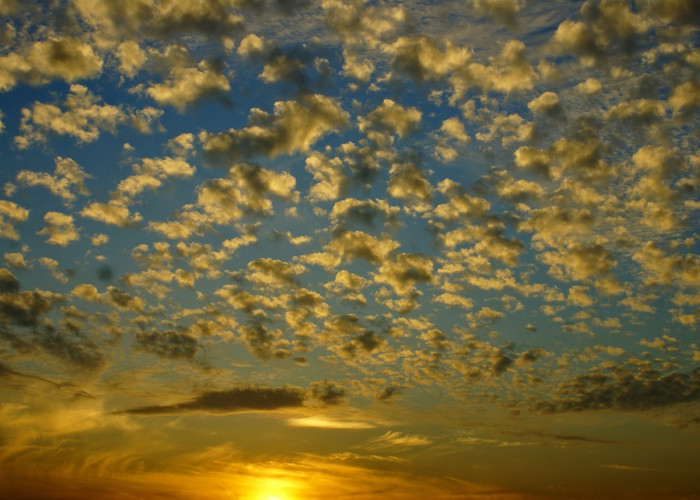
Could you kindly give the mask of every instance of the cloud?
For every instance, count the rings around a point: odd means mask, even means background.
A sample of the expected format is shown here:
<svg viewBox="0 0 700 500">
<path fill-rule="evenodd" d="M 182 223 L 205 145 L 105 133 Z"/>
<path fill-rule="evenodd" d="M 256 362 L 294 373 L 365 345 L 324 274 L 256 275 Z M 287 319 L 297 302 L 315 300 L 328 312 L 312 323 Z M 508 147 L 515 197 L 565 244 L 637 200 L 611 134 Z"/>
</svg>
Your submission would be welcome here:
<svg viewBox="0 0 700 500">
<path fill-rule="evenodd" d="M 523 1 L 521 0 L 470 0 L 477 12 L 483 14 L 488 14 L 498 21 L 506 25 L 511 28 L 517 28 L 518 24 L 518 17 Z"/>
<path fill-rule="evenodd" d="M 259 359 L 263 361 L 285 359 L 291 357 L 293 353 L 290 349 L 291 343 L 284 339 L 280 330 L 272 330 L 259 321 L 252 321 L 250 325 L 240 327 L 239 331 L 242 339 L 250 351 Z"/>
<path fill-rule="evenodd" d="M 42 316 L 46 315 L 62 298 L 60 295 L 37 289 L 33 291 L 26 291 L 20 292 L 13 275 L 6 270 L 0 270 L 0 278 L 2 281 L 2 290 L 6 290 L 0 296 L 0 317 L 3 320 L 20 327 L 26 327 L 33 328 L 40 325 Z"/>
<path fill-rule="evenodd" d="M 77 0 L 75 3 L 81 18 L 108 41 L 138 34 L 145 36 L 168 39 L 179 35 L 188 34 L 217 39 L 225 42 L 241 30 L 243 18 L 235 8 L 244 2 L 233 2 L 214 0 L 209 0 L 193 3 L 155 3 L 140 1 L 126 7 L 113 0 Z"/>
<path fill-rule="evenodd" d="M 426 178 L 426 173 L 417 166 L 411 163 L 393 163 L 389 171 L 390 176 L 387 189 L 387 194 L 395 198 L 405 201 L 413 206 L 417 210 L 423 212 L 429 210 L 430 206 L 428 202 L 431 200 L 433 192 L 432 186 Z"/>
<path fill-rule="evenodd" d="M 46 142 L 49 133 L 61 136 L 70 136 L 82 143 L 90 143 L 98 140 L 103 129 L 115 135 L 118 125 L 129 124 L 143 133 L 149 133 L 151 125 L 162 115 L 162 111 L 149 107 L 134 111 L 126 110 L 121 106 L 100 103 L 101 98 L 95 95 L 84 85 L 73 84 L 63 104 L 65 109 L 53 104 L 34 102 L 31 108 L 22 108 L 22 119 L 19 127 L 21 134 L 15 137 L 15 144 L 20 149 L 26 149 L 36 143 Z"/>
<path fill-rule="evenodd" d="M 147 60 L 147 56 L 136 41 L 132 40 L 128 40 L 121 43 L 118 47 L 117 53 L 120 63 L 120 69 L 122 73 L 129 77 L 133 77 L 143 66 Z"/>
<path fill-rule="evenodd" d="M 550 274 L 563 281 L 568 281 L 569 279 L 584 280 L 590 277 L 601 277 L 609 274 L 617 266 L 617 261 L 611 252 L 600 244 L 591 244 L 571 243 L 566 248 L 556 252 L 542 252 L 539 257 L 542 262 L 550 266 Z"/>
<path fill-rule="evenodd" d="M 395 431 L 387 431 L 386 433 L 365 445 L 365 448 L 369 450 L 393 448 L 404 449 L 409 449 L 415 447 L 421 447 L 430 445 L 434 443 L 429 438 L 417 435 L 410 435 Z"/>
<path fill-rule="evenodd" d="M 344 388 L 337 385 L 333 382 L 326 380 L 323 381 L 312 383 L 310 393 L 311 397 L 327 405 L 338 405 L 345 401 L 347 394 L 347 390 Z"/>
<path fill-rule="evenodd" d="M 319 201 L 333 201 L 345 195 L 349 186 L 349 179 L 345 173 L 343 167 L 343 161 L 339 158 L 329 158 L 322 153 L 315 151 L 311 151 L 305 162 L 306 170 L 311 173 L 315 182 L 309 189 L 309 199 L 314 202 Z"/>
<path fill-rule="evenodd" d="M 602 89 L 602 85 L 600 81 L 596 78 L 591 77 L 586 80 L 576 85 L 575 89 L 582 93 L 586 95 L 591 95 L 599 93 Z"/>
<path fill-rule="evenodd" d="M 146 453 L 102 460 L 98 449 L 115 435 L 134 432 L 132 416 L 284 410 L 283 420 L 260 418 L 261 442 L 239 450 L 247 464 L 280 462 L 269 447 L 326 429 L 352 429 L 327 461 L 335 468 L 340 460 L 377 461 L 383 457 L 341 453 L 344 445 L 370 446 L 410 455 L 416 470 L 435 459 L 432 444 L 467 445 L 584 444 L 564 427 L 581 422 L 581 415 L 561 415 L 561 431 L 525 440 L 451 439 L 449 425 L 423 436 L 430 424 L 450 424 L 450 411 L 465 401 L 488 416 L 520 425 L 512 416 L 524 410 L 555 413 L 605 410 L 624 422 L 627 412 L 697 404 L 699 343 L 682 332 L 700 326 L 697 220 L 700 158 L 696 152 L 699 56 L 695 5 L 689 0 L 531 2 L 524 0 L 377 1 L 373 0 L 155 0 L 54 0 L 53 4 L 0 0 L 0 10 L 11 14 L 0 23 L 0 88 L 7 90 L 2 106 L 8 169 L 0 203 L 0 310 L 1 378 L 10 382 L 0 414 L 37 419 L 54 396 L 16 380 L 27 365 L 55 380 L 82 379 L 100 396 L 89 418 L 107 422 L 88 438 L 77 430 L 53 449 L 38 423 L 28 447 L 4 457 L 31 476 L 39 456 L 77 480 L 98 468 L 100 478 L 128 476 L 133 464 L 157 462 L 175 434 L 193 437 L 178 441 L 179 451 L 200 450 L 153 474 L 174 483 L 194 455 L 212 465 L 200 418 L 177 418 L 148 437 L 150 423 L 137 423 Z M 391 495 L 391 476 L 380 470 L 374 489 L 343 476 L 325 494 Z M 455 465 L 447 462 L 444 495 L 468 495 Z M 151 395 L 102 420 L 101 405 Z M 14 437 L 24 420 L 2 419 L 2 435 Z M 389 415 L 399 431 L 367 432 L 381 425 Z M 441 412 L 415 413 L 438 396 Z M 493 488 L 481 491 L 486 496 L 529 495 Z M 428 472 L 422 488 L 405 494 L 434 493 Z M 288 432 L 279 439 L 264 430 L 282 425 Z M 240 443 L 238 429 L 216 434 Z M 668 412 L 651 411 L 647 417 L 663 421 Z M 287 470 L 305 474 L 299 460 Z M 198 108 L 203 99 L 222 104 Z"/>
<path fill-rule="evenodd" d="M 103 351 L 103 347 L 92 339 L 76 332 L 65 332 L 49 329 L 36 338 L 36 342 L 44 350 L 53 356 L 66 362 L 71 368 L 89 371 L 96 371 L 104 367 L 107 363 L 109 359 L 109 355 Z"/>
<path fill-rule="evenodd" d="M 147 332 L 138 332 L 135 337 L 137 349 L 158 355 L 160 357 L 172 360 L 182 359 L 191 360 L 197 352 L 200 346 L 196 339 L 188 335 L 171 330 L 160 332 L 155 331 Z"/>
<path fill-rule="evenodd" d="M 14 227 L 14 223 L 25 222 L 29 216 L 29 210 L 22 207 L 11 201 L 5 200 L 0 200 L 0 237 L 10 239 L 15 241 L 19 240 L 19 234 Z"/>
<path fill-rule="evenodd" d="M 91 194 L 85 184 L 86 179 L 92 178 L 71 158 L 56 157 L 55 161 L 56 165 L 53 175 L 43 172 L 35 172 L 27 170 L 21 170 L 16 174 L 16 179 L 19 184 L 30 186 L 40 186 L 46 188 L 53 194 L 60 197 L 66 202 L 73 202 L 76 198 L 76 193 L 85 196 Z"/>
<path fill-rule="evenodd" d="M 172 105 L 182 113 L 186 110 L 187 106 L 204 98 L 218 95 L 222 96 L 231 89 L 228 78 L 219 72 L 219 70 L 206 61 L 202 61 L 195 67 L 176 67 L 172 69 L 164 82 L 152 85 L 145 90 L 146 94 L 161 105 Z"/>
<path fill-rule="evenodd" d="M 466 49 L 454 46 L 450 41 L 445 41 L 441 48 L 435 40 L 425 36 L 416 36 L 414 37 L 401 37 L 389 47 L 388 51 L 392 54 L 392 68 L 396 71 L 406 74 L 419 82 L 441 79 L 467 65 L 471 55 Z"/>
<path fill-rule="evenodd" d="M 480 217 L 486 214 L 490 207 L 490 202 L 483 198 L 471 196 L 465 192 L 461 185 L 449 179 L 443 179 L 438 185 L 438 189 L 441 194 L 448 198 L 448 203 L 437 205 L 434 210 L 434 215 L 442 219 L 451 220 L 463 217 Z"/>
<path fill-rule="evenodd" d="M 335 345 L 329 346 L 330 350 L 337 353 L 339 356 L 347 361 L 353 360 L 359 357 L 364 357 L 382 349 L 387 345 L 387 341 L 382 337 L 370 330 L 363 330 L 348 341 L 341 345 Z"/>
<path fill-rule="evenodd" d="M 117 412 L 122 414 L 143 415 L 174 414 L 195 412 L 218 413 L 237 413 L 251 411 L 271 411 L 279 409 L 302 407 L 306 397 L 306 391 L 298 387 L 288 386 L 278 388 L 270 387 L 239 387 L 227 390 L 203 392 L 190 401 L 168 405 L 148 406 L 135 407 Z"/>
<path fill-rule="evenodd" d="M 96 287 L 90 284 L 81 283 L 75 286 L 71 292 L 71 295 L 86 301 L 110 305 L 124 311 L 141 312 L 144 308 L 145 302 L 139 297 L 135 297 L 113 286 L 108 286 L 104 293 L 99 293 Z"/>
<path fill-rule="evenodd" d="M 261 258 L 250 261 L 247 265 L 248 271 L 245 276 L 249 281 L 263 288 L 285 286 L 293 286 L 297 285 L 297 276 L 305 272 L 306 268 L 300 264 L 291 264 L 281 260 L 266 258 Z"/>
<path fill-rule="evenodd" d="M 40 257 L 38 260 L 40 264 L 48 269 L 51 273 L 53 277 L 62 283 L 67 283 L 68 279 L 59 269 L 59 263 L 57 260 L 47 257 Z"/>
<path fill-rule="evenodd" d="M 560 101 L 556 93 L 549 91 L 547 91 L 528 103 L 528 108 L 535 114 L 540 114 L 555 115 L 561 112 L 561 106 Z"/>
<path fill-rule="evenodd" d="M 332 30 L 339 34 L 348 45 L 366 45 L 373 48 L 379 44 L 382 38 L 389 38 L 393 32 L 397 31 L 406 24 L 407 14 L 402 7 L 389 7 L 369 5 L 362 1 L 328 0 L 323 0 L 322 4 L 326 23 Z"/>
<path fill-rule="evenodd" d="M 74 225 L 74 221 L 73 216 L 57 212 L 47 212 L 44 216 L 45 227 L 36 234 L 48 235 L 47 243 L 50 244 L 64 247 L 70 243 L 79 240 L 80 236 Z"/>
<path fill-rule="evenodd" d="M 211 157 L 235 160 L 260 155 L 272 157 L 282 154 L 289 154 L 300 151 L 308 151 L 313 144 L 324 135 L 347 125 L 349 116 L 335 99 L 318 94 L 303 96 L 299 101 L 279 101 L 275 103 L 273 115 L 257 108 L 253 108 L 249 117 L 247 126 L 241 129 L 231 129 L 222 133 L 201 132 L 198 137 L 203 144 L 204 152 Z"/>
<path fill-rule="evenodd" d="M 237 50 L 238 54 L 244 57 L 259 57 L 270 51 L 271 49 L 270 45 L 262 38 L 255 34 L 250 33 L 243 38 L 240 42 Z"/>
<path fill-rule="evenodd" d="M 26 269 L 30 267 L 27 263 L 23 254 L 19 252 L 7 252 L 2 255 L 8 265 L 9 266 L 17 270 L 22 270 Z"/>
<path fill-rule="evenodd" d="M 692 116 L 693 112 L 699 108 L 700 108 L 700 85 L 694 82 L 689 81 L 674 87 L 668 99 L 668 103 L 675 115 L 682 116 Z"/>
<path fill-rule="evenodd" d="M 396 397 L 402 392 L 395 386 L 388 386 L 383 388 L 381 392 L 375 398 L 380 401 L 388 401 Z"/>
<path fill-rule="evenodd" d="M 375 65 L 370 59 L 361 59 L 359 55 L 353 51 L 344 46 L 343 53 L 343 57 L 344 63 L 342 68 L 343 70 L 343 74 L 360 82 L 365 83 L 369 81 L 372 74 L 375 70 Z"/>
<path fill-rule="evenodd" d="M 537 402 L 535 408 L 546 413 L 575 412 L 581 411 L 606 410 L 638 411 L 665 407 L 700 400 L 700 375 L 697 369 L 687 373 L 680 372 L 665 374 L 652 370 L 644 370 L 634 371 L 622 365 L 613 365 L 612 370 L 597 370 L 575 377 L 559 386 L 554 398 Z"/>
<path fill-rule="evenodd" d="M 400 244 L 384 235 L 380 239 L 363 231 L 349 231 L 338 227 L 330 240 L 324 247 L 324 251 L 312 254 L 302 255 L 299 260 L 305 263 L 320 265 L 328 269 L 334 268 L 342 262 L 351 262 L 359 258 L 374 264 L 381 264 L 395 249 L 400 248 Z"/>
<path fill-rule="evenodd" d="M 302 336 L 302 330 L 309 327 L 313 328 L 310 323 L 304 323 L 311 318 L 323 318 L 328 316 L 330 309 L 323 296 L 316 292 L 305 288 L 297 288 L 289 297 L 289 302 L 288 309 L 285 315 L 285 319 L 288 325 L 292 327 L 295 331 L 297 336 Z"/>
<path fill-rule="evenodd" d="M 196 168 L 188 163 L 184 158 L 178 157 L 164 157 L 162 158 L 143 158 L 140 164 L 133 165 L 135 174 L 128 177 L 119 182 L 116 190 L 121 197 L 122 202 L 127 203 L 147 189 L 156 191 L 168 177 L 184 178 L 188 178 L 194 175 Z"/>
<path fill-rule="evenodd" d="M 361 132 L 366 132 L 370 138 L 379 144 L 384 144 L 388 141 L 383 137 L 383 134 L 396 134 L 400 137 L 404 137 L 417 130 L 418 125 L 421 120 L 422 114 L 416 107 L 405 107 L 397 103 L 390 99 L 384 99 L 382 103 L 365 117 L 360 117 L 358 126 Z"/>
<path fill-rule="evenodd" d="M 533 241 L 540 242 L 552 247 L 559 247 L 574 234 L 582 235 L 589 232 L 593 224 L 593 217 L 589 209 L 569 209 L 557 206 L 551 206 L 546 208 L 532 210 L 523 221 L 519 223 L 519 229 L 533 232 Z"/>
<path fill-rule="evenodd" d="M 653 0 L 646 3 L 645 6 L 651 14 L 659 16 L 666 21 L 681 24 L 692 24 L 700 20 L 700 9 L 698 5 L 691 0 L 671 0 L 667 1 L 659 0 Z"/>
<path fill-rule="evenodd" d="M 23 54 L 12 52 L 0 58 L 0 91 L 6 91 L 12 88 L 19 82 L 25 82 L 34 85 L 41 85 L 55 79 L 60 79 L 70 82 L 80 79 L 97 76 L 101 72 L 103 62 L 99 55 L 94 52 L 91 46 L 72 36 L 53 36 L 46 40 L 34 42 L 27 47 Z"/>
<path fill-rule="evenodd" d="M 422 283 L 428 283 L 433 281 L 433 263 L 431 258 L 423 255 L 417 254 L 400 253 L 394 256 L 393 258 L 382 263 L 374 279 L 378 283 L 383 283 L 391 286 L 398 295 L 408 295 L 415 291 L 415 285 Z"/>
<path fill-rule="evenodd" d="M 391 224 L 397 218 L 400 208 L 389 205 L 386 200 L 360 200 L 350 197 L 344 199 L 335 203 L 330 214 L 330 218 L 332 222 L 337 223 L 340 221 L 352 221 L 364 223 L 365 225 L 372 226 L 376 218 L 381 217 L 385 220 L 387 224 Z"/>
<path fill-rule="evenodd" d="M 669 255 L 655 241 L 649 241 L 631 257 L 640 264 L 646 275 L 645 281 L 648 286 L 657 284 L 666 285 L 673 283 L 696 287 L 700 282 L 700 256 L 690 253 L 677 253 Z"/>
<path fill-rule="evenodd" d="M 542 431 L 505 431 L 503 434 L 521 437 L 532 437 L 550 439 L 562 441 L 587 443 L 608 444 L 614 445 L 615 444 L 620 444 L 620 441 L 596 438 L 573 434 L 564 434 Z"/>
<path fill-rule="evenodd" d="M 376 427 L 374 424 L 367 422 L 348 420 L 343 420 L 330 418 L 323 416 L 313 416 L 307 417 L 294 418 L 287 420 L 287 424 L 294 427 L 306 427 L 324 429 L 336 429 L 357 430 L 372 429 Z"/>
<path fill-rule="evenodd" d="M 88 205 L 81 210 L 80 216 L 120 227 L 135 227 L 143 219 L 139 213 L 131 213 L 129 209 L 122 201 L 112 200 L 107 203 L 93 202 Z"/>
<path fill-rule="evenodd" d="M 16 277 L 8 270 L 4 268 L 0 268 L 0 293 L 4 294 L 7 293 L 15 293 L 19 292 L 20 284 Z"/>
</svg>

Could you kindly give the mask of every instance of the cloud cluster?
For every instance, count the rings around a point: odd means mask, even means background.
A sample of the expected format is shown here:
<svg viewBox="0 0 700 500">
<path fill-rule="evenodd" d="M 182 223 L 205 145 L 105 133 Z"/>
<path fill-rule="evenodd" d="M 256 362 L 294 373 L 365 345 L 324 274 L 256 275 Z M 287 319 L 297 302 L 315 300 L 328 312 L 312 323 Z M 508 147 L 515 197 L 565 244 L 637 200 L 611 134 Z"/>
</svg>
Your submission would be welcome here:
<svg viewBox="0 0 700 500">
<path fill-rule="evenodd" d="M 230 129 L 223 133 L 202 132 L 198 135 L 205 153 L 215 158 L 227 158 L 235 161 L 241 158 L 246 158 L 258 155 L 273 156 L 309 150 L 312 145 L 325 134 L 339 129 L 347 124 L 349 116 L 335 99 L 319 94 L 304 97 L 301 101 L 279 101 L 275 103 L 273 114 L 257 108 L 253 108 L 249 117 L 247 126 L 241 129 Z"/>
<path fill-rule="evenodd" d="M 98 75 L 102 69 L 103 63 L 99 55 L 95 53 L 91 45 L 71 36 L 59 36 L 34 42 L 25 48 L 24 53 L 18 53 L 14 52 L 0 57 L 0 91 L 6 91 L 11 89 L 20 82 L 24 82 L 34 85 L 45 84 L 55 79 L 61 79 L 70 82 Z"/>
<path fill-rule="evenodd" d="M 120 106 L 100 103 L 101 99 L 94 95 L 85 85 L 73 84 L 64 103 L 65 111 L 56 105 L 36 102 L 29 108 L 23 108 L 20 129 L 21 135 L 15 136 L 15 144 L 20 149 L 26 149 L 36 143 L 46 142 L 48 134 L 71 136 L 83 143 L 95 142 L 105 130 L 115 134 L 119 125 L 130 124 L 143 133 L 149 133 L 152 125 L 163 114 L 160 110 L 150 107 L 134 111 L 126 111 Z"/>
<path fill-rule="evenodd" d="M 165 433 L 225 414 L 274 411 L 287 415 L 263 425 L 289 425 L 281 444 L 315 428 L 348 435 L 331 443 L 333 459 L 422 465 L 438 450 L 584 441 L 568 430 L 545 432 L 518 429 L 528 442 L 459 434 L 450 425 L 471 419 L 477 410 L 513 425 L 554 413 L 563 427 L 581 412 L 633 413 L 670 408 L 691 424 L 687 409 L 698 402 L 700 347 L 687 332 L 700 327 L 700 262 L 697 227 L 700 158 L 696 150 L 700 101 L 697 9 L 691 0 L 593 0 L 576 5 L 505 0 L 372 2 L 359 0 L 242 0 L 160 1 L 72 0 L 48 9 L 38 3 L 0 2 L 0 91 L 3 97 L 0 129 L 6 168 L 0 204 L 0 353 L 0 379 L 12 381 L 3 391 L 0 417 L 32 413 L 52 398 L 25 384 L 32 370 L 59 388 L 78 382 L 97 398 L 62 402 L 77 407 L 89 399 L 95 421 L 119 407 L 107 420 L 124 434 L 151 428 L 146 415 L 177 415 Z M 366 449 L 367 456 L 341 450 L 346 444 Z M 455 481 L 449 494 L 462 495 Z"/>
<path fill-rule="evenodd" d="M 697 370 L 687 373 L 673 373 L 663 374 L 650 370 L 634 370 L 624 366 L 615 366 L 610 370 L 598 370 L 577 376 L 561 385 L 558 389 L 557 397 L 551 400 L 544 400 L 537 404 L 538 410 L 550 413 L 556 412 L 585 411 L 608 409 L 630 411 L 658 408 L 696 401 L 700 398 L 700 388 Z"/>
</svg>

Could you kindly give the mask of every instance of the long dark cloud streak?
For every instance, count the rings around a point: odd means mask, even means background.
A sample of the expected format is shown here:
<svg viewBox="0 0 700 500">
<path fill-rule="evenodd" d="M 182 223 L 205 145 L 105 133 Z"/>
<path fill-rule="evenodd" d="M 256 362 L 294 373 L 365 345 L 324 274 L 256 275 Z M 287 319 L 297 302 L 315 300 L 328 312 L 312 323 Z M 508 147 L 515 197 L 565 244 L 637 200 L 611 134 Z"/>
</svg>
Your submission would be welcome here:
<svg viewBox="0 0 700 500">
<path fill-rule="evenodd" d="M 145 415 L 154 415 L 199 412 L 224 413 L 233 413 L 253 410 L 266 411 L 284 408 L 302 407 L 306 397 L 306 391 L 300 388 L 290 386 L 278 388 L 256 387 L 246 387 L 220 391 L 206 391 L 191 401 L 169 405 L 144 406 L 132 408 L 116 412 L 120 414 Z"/>
</svg>

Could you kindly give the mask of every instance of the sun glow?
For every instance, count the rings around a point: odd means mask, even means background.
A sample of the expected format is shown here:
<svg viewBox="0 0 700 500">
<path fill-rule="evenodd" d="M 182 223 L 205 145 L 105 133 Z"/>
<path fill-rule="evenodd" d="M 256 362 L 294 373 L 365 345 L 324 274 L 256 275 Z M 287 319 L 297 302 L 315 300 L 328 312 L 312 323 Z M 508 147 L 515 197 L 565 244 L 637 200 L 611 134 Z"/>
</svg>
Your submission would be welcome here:
<svg viewBox="0 0 700 500">
<path fill-rule="evenodd" d="M 272 493 L 268 492 L 262 492 L 255 497 L 256 500 L 295 500 L 288 495 L 277 491 Z"/>
<path fill-rule="evenodd" d="M 256 489 L 257 493 L 253 497 L 254 500 L 295 500 L 298 498 L 290 492 L 297 486 L 288 479 L 276 478 L 266 478 L 260 483 Z"/>
</svg>

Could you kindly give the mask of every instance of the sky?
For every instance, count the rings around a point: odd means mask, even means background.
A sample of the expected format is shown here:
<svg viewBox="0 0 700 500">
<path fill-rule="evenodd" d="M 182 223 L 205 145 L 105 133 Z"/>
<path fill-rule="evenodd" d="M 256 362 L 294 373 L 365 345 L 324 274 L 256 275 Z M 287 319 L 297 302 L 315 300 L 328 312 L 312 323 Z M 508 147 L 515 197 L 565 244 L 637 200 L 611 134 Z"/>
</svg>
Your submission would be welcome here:
<svg viewBox="0 0 700 500">
<path fill-rule="evenodd" d="M 396 1 L 334 0 L 0 0 L 0 497 L 22 500 L 234 499 L 239 500 L 391 499 L 700 499 L 700 234 L 700 4 L 694 0 L 410 0 Z"/>
</svg>

